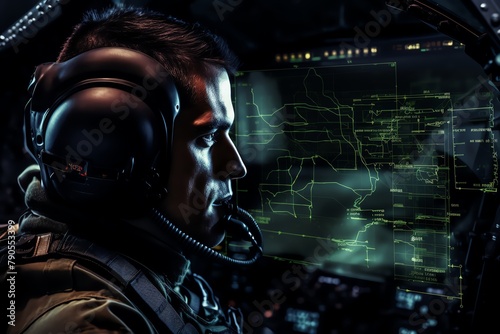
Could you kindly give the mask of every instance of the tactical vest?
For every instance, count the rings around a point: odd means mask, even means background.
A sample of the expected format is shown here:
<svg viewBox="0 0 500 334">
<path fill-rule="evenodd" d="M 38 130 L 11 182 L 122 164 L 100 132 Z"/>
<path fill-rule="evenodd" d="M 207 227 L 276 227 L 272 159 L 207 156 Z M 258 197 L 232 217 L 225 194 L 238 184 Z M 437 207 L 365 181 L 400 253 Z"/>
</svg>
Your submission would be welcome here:
<svg viewBox="0 0 500 334">
<path fill-rule="evenodd" d="M 236 334 L 241 333 L 240 321 L 241 317 L 237 309 L 229 309 L 227 322 L 227 326 L 196 317 L 196 311 L 202 306 L 199 297 L 191 294 L 189 305 L 176 294 L 172 293 L 166 296 L 152 281 L 147 270 L 139 264 L 120 254 L 109 250 L 89 241 L 70 234 L 45 233 L 36 235 L 30 234 L 24 234 L 19 236 L 15 246 L 16 256 L 16 265 L 28 265 L 35 262 L 39 263 L 53 261 L 52 268 L 59 261 L 75 261 L 91 273 L 103 278 L 122 292 L 149 321 L 157 333 L 197 334 L 201 333 Z M 69 277 L 72 273 L 62 265 L 53 273 L 54 277 L 48 280 L 54 284 L 53 289 L 60 289 L 65 277 Z M 8 249 L 6 236 L 0 240 L 0 259 L 3 280 L 8 269 Z M 45 275 L 51 275 L 50 271 L 43 269 Z M 196 279 L 203 280 L 200 276 L 195 276 Z M 43 287 L 50 290 L 52 287 Z M 6 284 L 5 279 L 1 284 Z"/>
</svg>

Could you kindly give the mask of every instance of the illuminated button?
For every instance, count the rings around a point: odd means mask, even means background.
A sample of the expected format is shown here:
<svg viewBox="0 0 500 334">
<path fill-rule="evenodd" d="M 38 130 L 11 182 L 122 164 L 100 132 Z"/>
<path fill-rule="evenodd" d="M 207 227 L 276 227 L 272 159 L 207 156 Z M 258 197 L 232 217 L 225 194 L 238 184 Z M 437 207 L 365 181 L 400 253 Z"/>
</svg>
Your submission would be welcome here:
<svg viewBox="0 0 500 334">
<path fill-rule="evenodd" d="M 500 23 L 500 15 L 497 13 L 493 13 L 490 18 L 491 23 L 495 26 L 498 26 Z"/>
<path fill-rule="evenodd" d="M 488 9 L 488 7 L 486 3 L 481 3 L 480 5 L 480 9 L 483 9 L 481 10 L 487 11 Z"/>
</svg>

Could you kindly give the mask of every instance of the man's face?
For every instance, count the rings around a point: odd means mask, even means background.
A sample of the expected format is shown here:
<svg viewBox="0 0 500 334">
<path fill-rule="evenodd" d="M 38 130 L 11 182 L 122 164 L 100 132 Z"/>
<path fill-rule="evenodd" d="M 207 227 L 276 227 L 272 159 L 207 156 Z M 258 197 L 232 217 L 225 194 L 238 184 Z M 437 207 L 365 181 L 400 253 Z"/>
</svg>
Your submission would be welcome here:
<svg viewBox="0 0 500 334">
<path fill-rule="evenodd" d="M 181 110 L 175 119 L 170 172 L 168 184 L 168 194 L 161 206 L 162 210 L 171 221 L 182 230 L 197 240 L 211 247 L 220 243 L 225 235 L 221 224 L 216 223 L 225 215 L 221 203 L 232 196 L 231 180 L 242 177 L 246 174 L 246 168 L 234 144 L 229 136 L 229 131 L 234 119 L 234 111 L 232 106 L 230 82 L 226 70 L 214 67 L 214 75 L 207 79 L 195 77 L 195 85 L 196 97 L 191 106 L 183 109 L 181 103 Z"/>
</svg>

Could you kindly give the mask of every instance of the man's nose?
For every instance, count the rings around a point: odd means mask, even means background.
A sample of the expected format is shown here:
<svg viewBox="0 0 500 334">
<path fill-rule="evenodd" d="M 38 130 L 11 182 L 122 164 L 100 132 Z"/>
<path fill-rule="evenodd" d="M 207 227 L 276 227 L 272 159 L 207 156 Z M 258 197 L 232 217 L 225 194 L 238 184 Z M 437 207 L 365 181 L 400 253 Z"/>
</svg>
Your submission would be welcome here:
<svg viewBox="0 0 500 334">
<path fill-rule="evenodd" d="M 227 144 L 224 150 L 225 157 L 225 164 L 223 172 L 221 174 L 222 177 L 226 179 L 238 179 L 243 177 L 247 174 L 247 170 L 245 165 L 237 149 L 232 140 L 228 139 Z"/>
</svg>

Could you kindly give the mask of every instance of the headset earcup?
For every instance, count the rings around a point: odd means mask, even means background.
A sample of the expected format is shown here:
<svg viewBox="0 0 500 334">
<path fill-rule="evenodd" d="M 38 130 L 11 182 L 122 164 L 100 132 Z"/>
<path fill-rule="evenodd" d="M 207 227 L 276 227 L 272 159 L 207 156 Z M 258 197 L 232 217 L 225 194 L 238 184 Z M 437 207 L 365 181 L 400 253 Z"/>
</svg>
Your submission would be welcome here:
<svg viewBox="0 0 500 334">
<path fill-rule="evenodd" d="M 36 70 L 30 89 L 32 96 L 25 115 L 26 146 L 41 167 L 42 182 L 50 197 L 78 206 L 109 209 L 117 206 L 124 209 L 150 206 L 164 194 L 169 165 L 169 154 L 174 120 L 179 108 L 179 100 L 173 80 L 165 75 L 160 64 L 149 56 L 133 50 L 118 48 L 103 48 L 86 52 L 64 63 L 41 64 Z"/>
<path fill-rule="evenodd" d="M 136 97 L 120 89 L 108 87 L 91 87 L 79 91 L 66 98 L 54 110 L 44 126 L 44 155 L 63 158 L 63 161 L 54 159 L 43 161 L 50 174 L 50 187 L 56 190 L 60 196 L 74 202 L 90 203 L 119 202 L 128 199 L 136 201 L 146 197 L 147 186 L 145 182 L 156 157 L 166 147 L 166 134 L 161 121 L 149 106 Z M 124 100 L 135 107 L 132 108 L 116 102 Z M 73 170 L 67 172 L 68 167 Z"/>
</svg>

